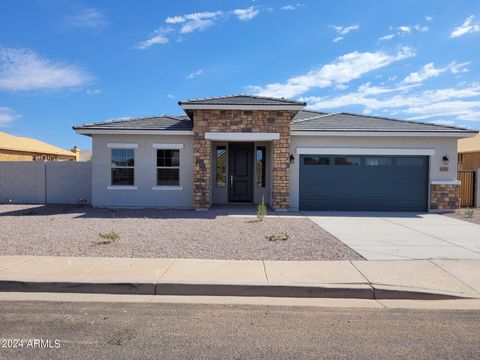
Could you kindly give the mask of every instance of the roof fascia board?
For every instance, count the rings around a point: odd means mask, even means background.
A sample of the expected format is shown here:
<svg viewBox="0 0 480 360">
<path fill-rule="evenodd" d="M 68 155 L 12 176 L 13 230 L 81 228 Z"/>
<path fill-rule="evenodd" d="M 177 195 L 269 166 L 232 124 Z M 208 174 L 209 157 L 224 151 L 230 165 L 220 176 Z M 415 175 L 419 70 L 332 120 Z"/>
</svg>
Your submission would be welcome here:
<svg viewBox="0 0 480 360">
<path fill-rule="evenodd" d="M 298 111 L 303 109 L 305 106 L 296 104 L 272 105 L 236 105 L 214 104 L 182 104 L 181 107 L 185 110 L 195 110 L 199 109 L 212 110 L 287 110 Z"/>
<path fill-rule="evenodd" d="M 123 134 L 130 135 L 188 135 L 192 136 L 194 134 L 193 131 L 187 130 L 147 130 L 149 129 L 142 130 L 120 129 L 91 129 L 85 128 L 87 129 L 75 129 L 76 133 L 84 135 L 96 135 L 96 134 L 115 135 Z"/>
<path fill-rule="evenodd" d="M 443 137 L 466 138 L 475 136 L 476 132 L 460 131 L 386 131 L 307 131 L 291 130 L 291 136 L 338 136 L 361 137 Z"/>
</svg>

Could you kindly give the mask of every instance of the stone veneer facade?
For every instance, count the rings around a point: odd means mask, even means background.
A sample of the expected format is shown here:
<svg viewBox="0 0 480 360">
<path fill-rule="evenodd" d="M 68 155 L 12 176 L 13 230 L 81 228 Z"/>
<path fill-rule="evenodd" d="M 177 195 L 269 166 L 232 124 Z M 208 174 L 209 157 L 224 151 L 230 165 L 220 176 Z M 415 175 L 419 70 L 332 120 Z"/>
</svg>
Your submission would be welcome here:
<svg viewBox="0 0 480 360">
<path fill-rule="evenodd" d="M 460 185 L 448 184 L 432 184 L 430 188 L 430 205 L 431 209 L 437 210 L 456 209 L 460 207 Z"/>
<path fill-rule="evenodd" d="M 290 126 L 291 122 L 297 111 L 278 111 L 256 110 L 251 111 L 235 110 L 200 110 L 193 110 L 194 153 L 194 189 L 193 200 L 195 209 L 208 209 L 211 205 L 211 188 L 212 150 L 211 141 L 204 138 L 206 132 L 272 132 L 280 134 L 280 140 L 272 140 L 272 201 L 271 205 L 275 210 L 288 209 L 289 204 Z"/>
</svg>

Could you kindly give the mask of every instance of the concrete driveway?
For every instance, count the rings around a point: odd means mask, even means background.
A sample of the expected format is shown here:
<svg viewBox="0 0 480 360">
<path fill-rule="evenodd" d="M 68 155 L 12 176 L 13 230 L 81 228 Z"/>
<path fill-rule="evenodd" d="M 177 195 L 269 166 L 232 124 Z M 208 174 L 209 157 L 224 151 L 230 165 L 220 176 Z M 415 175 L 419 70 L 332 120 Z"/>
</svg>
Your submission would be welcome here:
<svg viewBox="0 0 480 360">
<path fill-rule="evenodd" d="M 414 213 L 360 212 L 304 212 L 308 217 L 368 260 L 430 259 L 434 258 L 447 259 L 480 259 L 480 225 L 470 223 L 436 214 Z"/>
</svg>

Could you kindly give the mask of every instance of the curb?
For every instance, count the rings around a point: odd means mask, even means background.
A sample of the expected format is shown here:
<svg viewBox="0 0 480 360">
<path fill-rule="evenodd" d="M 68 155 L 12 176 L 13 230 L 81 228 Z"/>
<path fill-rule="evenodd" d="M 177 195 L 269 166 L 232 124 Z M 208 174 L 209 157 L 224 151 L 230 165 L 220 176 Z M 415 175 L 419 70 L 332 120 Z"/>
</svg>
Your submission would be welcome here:
<svg viewBox="0 0 480 360">
<path fill-rule="evenodd" d="M 256 284 L 184 283 L 133 283 L 129 282 L 121 283 L 89 282 L 59 282 L 51 281 L 43 282 L 8 280 L 0 280 L 0 292 L 35 292 L 68 293 L 117 294 L 153 295 L 214 296 L 272 297 L 297 298 L 332 298 L 381 300 L 382 299 L 415 300 L 437 300 L 460 299 L 469 299 L 473 297 L 463 294 L 440 292 L 418 289 L 406 289 L 398 287 L 389 287 L 361 284 L 329 285 L 282 285 L 274 284 L 270 285 Z"/>
</svg>

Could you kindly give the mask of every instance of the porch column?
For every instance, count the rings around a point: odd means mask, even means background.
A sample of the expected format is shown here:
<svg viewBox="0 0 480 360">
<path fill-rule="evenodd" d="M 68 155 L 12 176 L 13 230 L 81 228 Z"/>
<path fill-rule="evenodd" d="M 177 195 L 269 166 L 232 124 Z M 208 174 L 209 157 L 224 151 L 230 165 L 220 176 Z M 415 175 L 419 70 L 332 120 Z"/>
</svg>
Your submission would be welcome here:
<svg viewBox="0 0 480 360">
<path fill-rule="evenodd" d="M 272 208 L 279 211 L 286 211 L 289 206 L 289 182 L 290 170 L 289 172 L 290 163 L 289 159 L 290 155 L 290 138 L 289 134 L 284 134 L 280 133 L 280 139 L 272 141 L 273 162 L 272 167 Z"/>
</svg>

